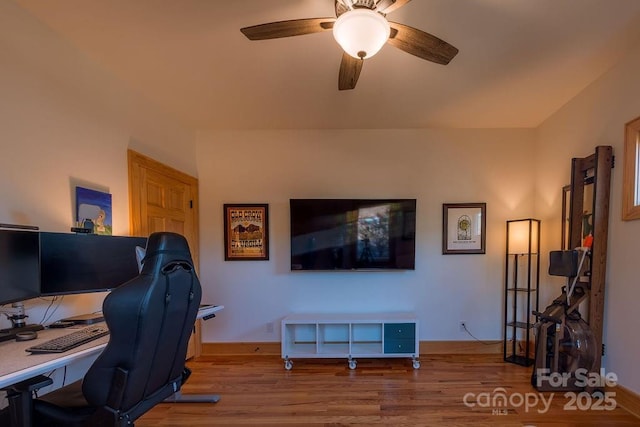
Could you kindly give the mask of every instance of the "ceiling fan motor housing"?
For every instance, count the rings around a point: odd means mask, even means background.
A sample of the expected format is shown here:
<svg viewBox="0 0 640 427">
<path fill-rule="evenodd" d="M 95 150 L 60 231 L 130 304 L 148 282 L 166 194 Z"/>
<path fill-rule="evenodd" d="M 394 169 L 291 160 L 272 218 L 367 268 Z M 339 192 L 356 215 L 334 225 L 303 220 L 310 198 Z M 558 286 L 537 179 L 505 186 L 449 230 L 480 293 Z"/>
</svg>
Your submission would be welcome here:
<svg viewBox="0 0 640 427">
<path fill-rule="evenodd" d="M 340 1 L 345 7 L 349 9 L 354 8 L 363 8 L 374 9 L 376 6 L 377 0 L 340 0 Z"/>
</svg>

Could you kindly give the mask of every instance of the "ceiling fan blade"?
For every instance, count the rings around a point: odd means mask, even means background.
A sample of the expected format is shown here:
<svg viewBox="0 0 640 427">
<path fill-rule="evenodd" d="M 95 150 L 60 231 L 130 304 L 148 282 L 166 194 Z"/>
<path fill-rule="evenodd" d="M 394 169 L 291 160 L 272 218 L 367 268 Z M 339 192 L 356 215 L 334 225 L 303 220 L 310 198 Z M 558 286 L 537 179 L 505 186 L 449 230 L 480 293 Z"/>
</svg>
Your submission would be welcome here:
<svg viewBox="0 0 640 427">
<path fill-rule="evenodd" d="M 364 60 L 355 58 L 344 52 L 343 53 L 339 73 L 339 90 L 349 90 L 354 89 L 358 80 L 363 64 Z"/>
<path fill-rule="evenodd" d="M 385 14 L 388 14 L 396 10 L 410 2 L 412 0 L 379 0 L 376 6 L 377 10 Z"/>
<path fill-rule="evenodd" d="M 314 18 L 280 21 L 241 28 L 241 32 L 251 40 L 262 40 L 279 38 L 303 35 L 326 31 L 332 29 L 336 19 L 331 17 L 326 18 Z"/>
<path fill-rule="evenodd" d="M 446 65 L 457 55 L 458 49 L 446 42 L 430 34 L 412 27 L 389 21 L 392 30 L 388 43 L 406 52 L 421 58 L 440 64 Z"/>
</svg>

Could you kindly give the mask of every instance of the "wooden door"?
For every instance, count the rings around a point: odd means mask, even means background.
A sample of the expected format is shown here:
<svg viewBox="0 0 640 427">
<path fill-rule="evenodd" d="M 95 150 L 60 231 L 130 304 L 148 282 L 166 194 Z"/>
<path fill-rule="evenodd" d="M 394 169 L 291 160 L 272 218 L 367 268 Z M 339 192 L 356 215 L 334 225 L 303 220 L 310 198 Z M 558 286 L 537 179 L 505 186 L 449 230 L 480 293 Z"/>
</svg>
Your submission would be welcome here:
<svg viewBox="0 0 640 427">
<path fill-rule="evenodd" d="M 149 236 L 152 232 L 167 231 L 179 233 L 185 236 L 188 242 L 196 270 L 198 269 L 198 179 L 163 164 L 132 150 L 128 150 L 130 217 L 130 234 L 136 236 Z M 200 322 L 196 322 L 195 334 L 190 341 L 187 357 L 199 356 L 201 352 L 201 343 Z"/>
</svg>

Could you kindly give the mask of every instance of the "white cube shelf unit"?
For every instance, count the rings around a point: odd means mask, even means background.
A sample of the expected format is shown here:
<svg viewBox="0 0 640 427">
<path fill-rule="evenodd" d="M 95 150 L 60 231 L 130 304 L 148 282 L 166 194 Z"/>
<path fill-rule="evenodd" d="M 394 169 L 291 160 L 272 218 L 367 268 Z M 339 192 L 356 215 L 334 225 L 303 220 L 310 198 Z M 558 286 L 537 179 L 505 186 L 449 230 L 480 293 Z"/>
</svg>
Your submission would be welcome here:
<svg viewBox="0 0 640 427">
<path fill-rule="evenodd" d="M 395 313 L 393 314 L 294 314 L 282 319 L 281 348 L 282 356 L 287 371 L 293 368 L 293 358 L 348 358 L 349 369 L 355 369 L 357 364 L 356 357 L 367 358 L 408 357 L 412 359 L 414 369 L 420 368 L 419 353 L 418 320 L 413 313 Z"/>
</svg>

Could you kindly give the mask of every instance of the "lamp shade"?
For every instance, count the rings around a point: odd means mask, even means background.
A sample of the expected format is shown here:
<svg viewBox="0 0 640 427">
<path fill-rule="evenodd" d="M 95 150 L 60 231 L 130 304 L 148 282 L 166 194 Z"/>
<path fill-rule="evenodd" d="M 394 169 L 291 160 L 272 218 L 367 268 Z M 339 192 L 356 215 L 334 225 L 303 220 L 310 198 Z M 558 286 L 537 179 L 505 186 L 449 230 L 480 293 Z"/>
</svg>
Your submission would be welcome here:
<svg viewBox="0 0 640 427">
<path fill-rule="evenodd" d="M 379 51 L 389 38 L 390 32 L 390 27 L 388 22 L 383 16 L 378 13 L 368 9 L 354 9 L 340 15 L 334 24 L 333 31 L 334 37 L 345 52 L 355 58 L 363 59 L 372 57 Z"/>
<path fill-rule="evenodd" d="M 533 254 L 538 253 L 538 240 L 540 222 L 538 220 L 530 219 L 525 219 L 523 220 L 519 220 L 507 221 L 508 251 L 509 254 Z M 529 244 L 531 245 L 529 252 Z"/>
</svg>

